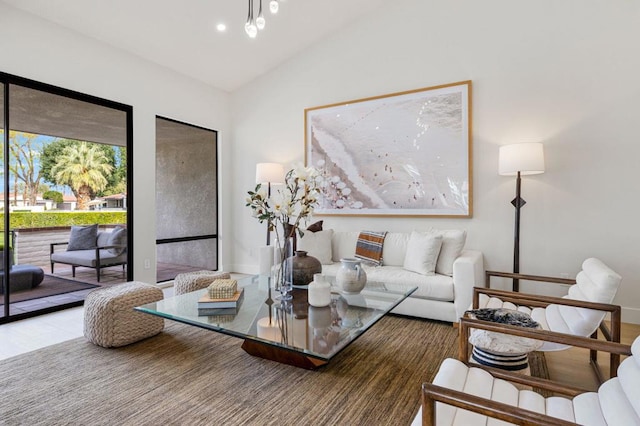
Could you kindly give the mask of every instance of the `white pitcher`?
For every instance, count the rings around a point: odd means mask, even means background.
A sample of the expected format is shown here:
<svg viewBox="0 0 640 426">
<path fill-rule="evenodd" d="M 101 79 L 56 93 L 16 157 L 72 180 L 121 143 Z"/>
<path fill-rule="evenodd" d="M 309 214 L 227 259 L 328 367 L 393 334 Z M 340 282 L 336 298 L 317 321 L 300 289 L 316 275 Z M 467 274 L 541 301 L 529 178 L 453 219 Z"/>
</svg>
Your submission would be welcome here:
<svg viewBox="0 0 640 426">
<path fill-rule="evenodd" d="M 352 294 L 360 293 L 365 286 L 367 278 L 366 273 L 362 267 L 360 259 L 352 258 L 341 258 L 341 266 L 336 275 L 336 282 L 343 293 Z"/>
</svg>

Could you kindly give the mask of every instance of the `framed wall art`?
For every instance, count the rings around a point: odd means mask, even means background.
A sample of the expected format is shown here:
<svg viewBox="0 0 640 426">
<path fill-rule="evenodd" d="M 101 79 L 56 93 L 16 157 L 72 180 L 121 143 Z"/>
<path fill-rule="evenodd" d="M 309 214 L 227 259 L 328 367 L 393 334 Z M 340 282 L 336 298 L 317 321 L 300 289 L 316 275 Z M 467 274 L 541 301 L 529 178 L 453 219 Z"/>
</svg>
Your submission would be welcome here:
<svg viewBox="0 0 640 426">
<path fill-rule="evenodd" d="M 472 217 L 472 189 L 471 80 L 305 109 L 305 165 L 315 167 L 320 171 L 322 193 L 319 206 L 314 213 L 320 215 L 468 217 Z"/>
</svg>

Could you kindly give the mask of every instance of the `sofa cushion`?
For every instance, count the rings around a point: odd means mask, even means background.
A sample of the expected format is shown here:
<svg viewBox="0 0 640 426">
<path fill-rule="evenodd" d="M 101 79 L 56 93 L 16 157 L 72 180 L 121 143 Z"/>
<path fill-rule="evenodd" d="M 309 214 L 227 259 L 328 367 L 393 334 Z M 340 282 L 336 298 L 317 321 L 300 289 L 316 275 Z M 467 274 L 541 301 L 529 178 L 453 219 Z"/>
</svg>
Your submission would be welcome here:
<svg viewBox="0 0 640 426">
<path fill-rule="evenodd" d="M 70 234 L 69 243 L 67 247 L 67 251 L 85 250 L 90 249 L 95 249 L 97 244 L 98 224 L 87 226 L 72 226 Z"/>
<path fill-rule="evenodd" d="M 334 232 L 334 235 L 332 239 L 332 258 L 333 262 L 339 262 L 343 258 L 347 258 L 354 257 L 357 242 L 359 234 L 359 232 Z"/>
<path fill-rule="evenodd" d="M 117 256 L 121 254 L 126 250 L 127 242 L 127 229 L 121 226 L 117 226 L 109 235 L 107 246 L 121 246 L 114 248 L 109 248 L 108 251 L 112 254 Z"/>
<path fill-rule="evenodd" d="M 419 298 L 449 302 L 454 300 L 454 291 L 453 278 L 448 276 L 435 274 L 428 276 L 405 270 L 402 266 L 395 266 L 373 267 L 365 265 L 363 268 L 367 275 L 367 282 L 378 282 L 391 284 L 398 283 L 405 285 L 416 286 L 417 290 L 409 297 L 414 298 Z M 340 261 L 329 265 L 323 265 L 322 273 L 328 277 L 334 277 L 341 266 Z"/>
<path fill-rule="evenodd" d="M 405 270 L 403 267 L 387 266 L 389 267 L 364 267 L 368 277 L 368 281 L 374 282 L 401 283 L 405 285 L 414 285 L 418 287 L 411 297 L 421 298 L 444 301 L 454 301 L 454 291 L 453 278 L 445 275 L 424 275 Z"/>
<path fill-rule="evenodd" d="M 436 265 L 442 242 L 442 236 L 429 233 L 422 233 L 413 231 L 409 238 L 405 258 L 403 264 L 404 269 L 425 275 L 433 275 L 435 272 Z"/>
<path fill-rule="evenodd" d="M 383 253 L 383 266 L 403 266 L 410 234 L 406 232 L 388 232 L 384 240 Z"/>
<path fill-rule="evenodd" d="M 51 254 L 51 259 L 53 262 L 66 263 L 95 268 L 96 266 L 95 249 L 90 250 L 61 251 Z M 126 253 L 116 256 L 110 253 L 106 250 L 100 250 L 101 266 L 124 263 L 127 261 L 127 257 Z"/>
<path fill-rule="evenodd" d="M 333 230 L 331 229 L 324 230 L 315 232 L 305 232 L 302 238 L 300 238 L 297 245 L 297 249 L 300 250 L 307 251 L 308 255 L 316 258 L 323 264 L 332 264 L 332 244 Z"/>
<path fill-rule="evenodd" d="M 459 257 L 464 247 L 466 239 L 466 230 L 431 230 L 434 234 L 442 236 L 442 244 L 435 269 L 435 273 L 453 276 L 453 264 L 457 257 Z"/>
<path fill-rule="evenodd" d="M 372 231 L 361 231 L 356 244 L 355 258 L 362 260 L 365 263 L 377 266 L 382 265 L 383 251 L 383 244 L 387 232 L 385 231 L 380 232 Z"/>
</svg>

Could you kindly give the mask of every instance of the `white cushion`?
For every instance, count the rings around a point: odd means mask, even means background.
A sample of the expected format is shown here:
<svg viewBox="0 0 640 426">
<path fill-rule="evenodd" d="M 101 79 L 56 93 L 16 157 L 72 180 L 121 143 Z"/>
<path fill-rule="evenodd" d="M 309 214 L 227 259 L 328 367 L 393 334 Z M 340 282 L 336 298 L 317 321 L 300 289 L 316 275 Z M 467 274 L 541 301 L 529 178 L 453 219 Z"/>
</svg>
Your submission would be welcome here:
<svg viewBox="0 0 640 426">
<path fill-rule="evenodd" d="M 640 425 L 640 416 L 635 411 L 631 403 L 628 398 L 638 398 L 638 393 L 634 391 L 634 394 L 625 396 L 618 377 L 615 377 L 603 383 L 598 390 L 598 396 L 603 415 L 608 425 Z M 630 358 L 624 361 L 632 361 Z"/>
<path fill-rule="evenodd" d="M 351 258 L 355 256 L 355 251 L 359 235 L 359 231 L 347 232 L 340 231 L 334 233 L 332 240 L 332 258 L 333 262 L 339 262 L 343 258 Z"/>
<path fill-rule="evenodd" d="M 598 394 L 594 392 L 588 392 L 578 395 L 573 399 L 573 403 L 575 422 L 579 424 L 587 424 L 597 426 L 608 426 L 603 416 L 599 401 Z"/>
<path fill-rule="evenodd" d="M 332 238 L 334 233 L 332 229 L 328 229 L 316 232 L 310 232 L 308 231 L 304 233 L 303 237 L 299 238 L 297 244 L 297 250 L 307 251 L 308 255 L 316 258 L 323 264 L 332 264 Z"/>
<path fill-rule="evenodd" d="M 402 266 L 395 266 L 375 267 L 364 265 L 363 268 L 367 275 L 367 282 L 378 282 L 385 283 L 389 287 L 396 283 L 400 283 L 404 285 L 416 286 L 417 290 L 411 295 L 411 299 L 425 299 L 439 301 L 450 302 L 454 300 L 454 285 L 452 277 L 436 274 L 428 276 L 405 270 Z M 323 265 L 322 271 L 324 275 L 334 278 L 341 266 L 340 262 L 334 262 L 333 264 Z"/>
<path fill-rule="evenodd" d="M 565 420 L 571 422 L 575 422 L 572 401 L 566 398 L 562 397 L 550 397 L 546 399 L 546 414 L 550 416 Z"/>
<path fill-rule="evenodd" d="M 578 290 L 590 301 L 601 303 L 611 303 L 616 294 L 621 281 L 621 276 L 612 270 L 601 261 L 595 258 L 590 258 L 583 261 L 582 270 L 576 277 L 576 285 L 571 287 L 568 293 L 571 298 L 578 298 L 573 296 L 572 292 Z"/>
<path fill-rule="evenodd" d="M 617 371 L 618 373 L 618 378 L 621 388 L 624 392 L 625 396 L 629 401 L 636 413 L 640 414 L 640 397 L 638 394 L 638 385 L 640 382 L 640 366 L 634 358 L 628 358 L 623 360 Z M 640 343 L 640 339 L 637 339 Z"/>
<path fill-rule="evenodd" d="M 456 259 L 461 253 L 464 247 L 466 239 L 466 230 L 432 230 L 431 232 L 442 236 L 442 244 L 435 269 L 435 273 L 453 276 L 453 264 Z"/>
<path fill-rule="evenodd" d="M 394 283 L 402 283 L 406 285 L 417 286 L 417 290 L 410 296 L 413 298 L 420 298 L 444 301 L 454 301 L 454 291 L 453 278 L 439 274 L 425 275 L 409 271 L 401 267 L 392 266 L 382 267 L 364 267 L 366 273 L 369 281 L 373 282 Z"/>
<path fill-rule="evenodd" d="M 600 386 L 597 393 L 589 392 L 578 395 L 572 399 L 554 396 L 546 398 L 530 390 L 518 390 L 511 384 L 495 378 L 475 367 L 469 367 L 457 360 L 448 358 L 443 361 L 433 381 L 437 385 L 537 412 L 579 424 L 599 425 L 640 425 L 640 397 L 637 391 L 637 384 L 640 380 L 640 360 L 635 358 L 640 348 L 640 336 L 632 344 L 633 356 L 625 359 L 618 369 L 618 376 L 608 380 Z M 506 424 L 496 419 L 486 419 L 482 416 L 440 403 L 436 403 L 438 425 L 501 425 Z"/>
<path fill-rule="evenodd" d="M 388 232 L 385 238 L 383 246 L 383 266 L 403 266 L 407 250 L 407 246 L 410 235 L 409 233 Z"/>
<path fill-rule="evenodd" d="M 589 336 L 597 330 L 606 313 L 599 311 L 562 305 L 552 304 L 544 308 L 535 308 L 531 313 L 532 318 L 541 324 L 544 329 L 567 334 L 582 336 Z M 570 286 L 568 293 L 564 298 L 576 300 L 604 303 L 611 303 L 621 282 L 621 277 L 596 258 L 589 258 L 583 262 L 583 269 L 577 274 L 576 285 Z M 480 294 L 480 307 L 495 308 L 522 309 L 508 302 L 504 302 L 498 298 L 489 298 Z M 540 351 L 564 350 L 569 346 L 546 341 Z"/>
<path fill-rule="evenodd" d="M 501 379 L 494 379 L 493 387 L 491 396 L 491 400 L 515 406 L 518 404 L 519 392 L 517 388 L 513 384 Z M 506 426 L 508 423 L 492 418 L 487 418 L 486 426 Z"/>
<path fill-rule="evenodd" d="M 435 272 L 436 265 L 443 239 L 441 235 L 436 235 L 429 233 L 422 233 L 413 231 L 408 240 L 407 249 L 403 265 L 404 269 L 426 275 L 433 275 Z"/>
<path fill-rule="evenodd" d="M 527 389 L 519 391 L 518 407 L 539 413 L 544 414 L 546 405 L 545 402 L 545 398 L 541 395 L 533 391 Z"/>
<path fill-rule="evenodd" d="M 433 384 L 469 394 L 515 406 L 570 421 L 574 421 L 574 408 L 571 399 L 559 397 L 544 398 L 539 394 L 530 390 L 519 390 L 512 384 L 500 379 L 494 379 L 487 371 L 474 367 L 469 367 L 457 360 L 449 358 L 443 361 L 434 379 Z M 507 424 L 496 419 L 488 418 L 480 414 L 456 408 L 447 404 L 436 403 L 438 425 L 502 425 Z"/>
</svg>

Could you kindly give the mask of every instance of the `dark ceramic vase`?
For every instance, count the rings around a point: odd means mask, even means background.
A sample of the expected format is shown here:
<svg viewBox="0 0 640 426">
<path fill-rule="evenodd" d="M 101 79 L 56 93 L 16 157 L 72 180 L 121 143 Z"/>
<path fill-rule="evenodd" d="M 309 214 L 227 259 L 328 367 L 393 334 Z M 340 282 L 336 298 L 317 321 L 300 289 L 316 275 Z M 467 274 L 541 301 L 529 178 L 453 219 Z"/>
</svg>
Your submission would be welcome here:
<svg viewBox="0 0 640 426">
<path fill-rule="evenodd" d="M 296 251 L 294 256 L 292 257 L 293 281 L 293 286 L 305 286 L 314 280 L 314 274 L 322 272 L 322 266 L 320 261 L 314 257 L 308 255 L 306 251 Z"/>
</svg>

